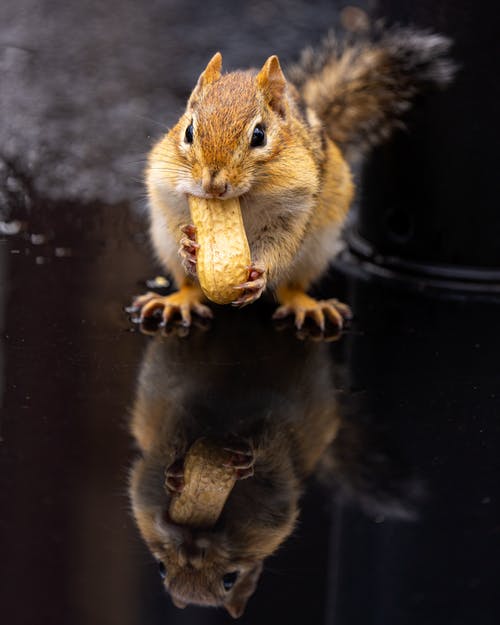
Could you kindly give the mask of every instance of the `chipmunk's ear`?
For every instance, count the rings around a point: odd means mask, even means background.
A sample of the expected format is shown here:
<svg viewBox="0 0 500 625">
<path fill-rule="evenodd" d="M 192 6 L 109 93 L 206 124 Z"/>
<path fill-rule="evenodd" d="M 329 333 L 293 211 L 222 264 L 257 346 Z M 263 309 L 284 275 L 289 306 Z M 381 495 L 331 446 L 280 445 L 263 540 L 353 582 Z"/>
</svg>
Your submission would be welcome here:
<svg viewBox="0 0 500 625">
<path fill-rule="evenodd" d="M 250 570 L 234 589 L 231 597 L 223 604 L 229 614 L 235 619 L 240 617 L 244 613 L 247 602 L 250 597 L 255 591 L 258 581 L 263 566 L 262 562 L 260 562 Z"/>
<path fill-rule="evenodd" d="M 196 86 L 191 95 L 188 103 L 188 107 L 192 106 L 196 101 L 201 89 L 206 86 L 215 82 L 220 79 L 222 67 L 222 56 L 220 52 L 217 52 L 211 59 L 205 69 L 200 75 Z"/>
<path fill-rule="evenodd" d="M 230 616 L 235 619 L 239 618 L 243 615 L 246 605 L 247 600 L 246 599 L 242 601 L 235 599 L 230 602 L 225 604 L 226 609 Z"/>
<path fill-rule="evenodd" d="M 182 609 L 186 608 L 187 607 L 187 603 L 176 598 L 175 596 L 171 595 L 171 598 L 173 603 L 177 608 Z"/>
<path fill-rule="evenodd" d="M 271 108 L 283 116 L 286 112 L 285 99 L 284 95 L 286 86 L 286 79 L 281 69 L 278 57 L 274 55 L 267 59 L 257 77 L 257 85 L 263 92 Z"/>
<path fill-rule="evenodd" d="M 200 76 L 198 82 L 198 86 L 205 86 L 212 83 L 216 81 L 221 77 L 222 63 L 222 56 L 220 52 L 217 52 L 211 59 L 205 69 Z"/>
</svg>

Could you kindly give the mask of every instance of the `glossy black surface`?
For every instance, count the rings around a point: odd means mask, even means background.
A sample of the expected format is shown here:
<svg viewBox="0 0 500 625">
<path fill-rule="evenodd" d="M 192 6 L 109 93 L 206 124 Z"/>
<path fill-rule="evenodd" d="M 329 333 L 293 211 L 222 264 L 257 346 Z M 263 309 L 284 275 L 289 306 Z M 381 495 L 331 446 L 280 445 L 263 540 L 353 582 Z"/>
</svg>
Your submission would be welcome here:
<svg viewBox="0 0 500 625">
<path fill-rule="evenodd" d="M 262 410 L 273 369 L 294 370 L 290 397 L 300 380 L 312 380 L 310 367 L 322 361 L 338 397 L 342 427 L 332 447 L 335 469 L 321 482 L 307 480 L 299 523 L 292 537 L 266 563 L 260 584 L 241 623 L 413 623 L 494 624 L 500 613 L 496 592 L 499 551 L 498 459 L 500 391 L 498 368 L 500 307 L 496 302 L 434 299 L 393 290 L 390 285 L 345 278 L 333 272 L 322 288 L 347 300 L 357 316 L 340 340 L 328 343 L 297 339 L 290 328 L 277 332 L 269 319 L 273 304 L 263 302 L 242 311 L 219 308 L 211 330 L 194 329 L 189 337 L 169 336 L 165 341 L 182 341 L 184 353 L 199 369 L 210 359 L 195 346 L 212 342 L 220 352 L 211 352 L 212 367 L 221 366 L 219 397 L 223 396 L 224 380 L 248 379 L 248 394 Z M 2 431 L 1 455 L 2 621 L 10 624 L 81 623 L 188 623 L 231 622 L 222 611 L 190 607 L 182 612 L 173 606 L 162 589 L 157 567 L 134 527 L 127 498 L 127 474 L 135 452 L 126 426 L 135 395 L 136 379 L 146 346 L 158 338 L 142 335 L 121 310 L 152 269 L 142 237 L 144 225 L 121 207 L 86 211 L 84 222 L 77 211 L 45 214 L 46 222 L 54 224 L 51 238 L 42 247 L 29 242 L 30 223 L 19 236 L 2 238 Z M 240 331 L 243 335 L 241 357 L 234 336 Z M 56 242 L 68 255 L 55 257 Z M 272 400 L 289 401 L 284 390 Z M 230 357 L 223 360 L 226 337 Z M 207 410 L 218 410 L 207 398 Z"/>
</svg>

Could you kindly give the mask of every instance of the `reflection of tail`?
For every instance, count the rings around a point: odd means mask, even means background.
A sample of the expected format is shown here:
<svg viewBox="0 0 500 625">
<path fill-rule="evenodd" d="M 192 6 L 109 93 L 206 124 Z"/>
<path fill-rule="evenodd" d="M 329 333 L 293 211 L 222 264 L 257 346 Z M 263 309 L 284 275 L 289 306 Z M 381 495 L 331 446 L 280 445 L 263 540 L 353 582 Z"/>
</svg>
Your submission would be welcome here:
<svg viewBox="0 0 500 625">
<path fill-rule="evenodd" d="M 446 56 L 451 44 L 450 40 L 443 36 L 409 28 L 394 28 L 385 31 L 380 29 L 371 40 L 361 37 L 355 41 L 341 42 L 332 34 L 324 40 L 319 50 L 307 49 L 302 55 L 300 62 L 289 70 L 290 78 L 302 94 L 307 106 L 316 112 L 332 140 L 350 155 L 363 152 L 387 138 L 395 127 L 401 126 L 401 115 L 410 108 L 415 96 L 430 87 L 442 87 L 450 83 L 456 67 Z"/>
<path fill-rule="evenodd" d="M 425 498 L 424 484 L 398 456 L 395 452 L 387 448 L 386 443 L 368 435 L 366 430 L 350 421 L 344 422 L 323 460 L 320 473 L 320 480 L 335 483 L 345 497 L 358 503 L 369 516 L 379 518 L 383 517 L 410 521 L 418 519 L 418 508 Z"/>
</svg>

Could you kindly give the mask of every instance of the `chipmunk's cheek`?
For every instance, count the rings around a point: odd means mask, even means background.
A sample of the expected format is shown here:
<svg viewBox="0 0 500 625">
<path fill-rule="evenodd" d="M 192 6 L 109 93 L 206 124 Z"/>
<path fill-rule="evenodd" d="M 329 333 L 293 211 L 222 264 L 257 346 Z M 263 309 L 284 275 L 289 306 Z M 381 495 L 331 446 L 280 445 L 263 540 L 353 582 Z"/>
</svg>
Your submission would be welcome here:
<svg viewBox="0 0 500 625">
<path fill-rule="evenodd" d="M 148 174 L 148 178 L 149 186 L 163 192 L 170 190 L 172 186 L 172 179 L 164 173 L 159 165 L 156 165 L 151 167 Z"/>
<path fill-rule="evenodd" d="M 244 189 L 243 189 L 239 186 L 232 184 L 228 184 L 228 186 L 225 192 L 221 197 L 221 199 L 228 199 L 237 197 L 241 196 L 244 192 Z"/>
<path fill-rule="evenodd" d="M 251 176 L 245 175 L 234 176 L 231 180 L 230 188 L 231 190 L 231 195 L 228 195 L 228 197 L 237 197 L 242 195 L 247 192 L 251 188 L 252 184 L 252 180 Z"/>
<path fill-rule="evenodd" d="M 200 181 L 200 183 L 202 179 L 203 169 L 199 162 L 195 161 L 191 166 L 191 175 L 193 179 L 193 180 Z"/>
</svg>

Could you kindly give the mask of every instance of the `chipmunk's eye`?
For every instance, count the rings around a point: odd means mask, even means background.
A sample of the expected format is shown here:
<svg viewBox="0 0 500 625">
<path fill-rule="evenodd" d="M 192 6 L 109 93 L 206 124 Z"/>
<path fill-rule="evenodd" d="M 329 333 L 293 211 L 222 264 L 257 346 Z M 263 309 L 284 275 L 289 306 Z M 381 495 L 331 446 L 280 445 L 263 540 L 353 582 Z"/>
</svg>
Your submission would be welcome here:
<svg viewBox="0 0 500 625">
<path fill-rule="evenodd" d="M 225 590 L 228 591 L 232 588 L 236 581 L 238 577 L 238 572 L 236 571 L 227 574 L 223 576 L 223 585 Z"/>
<path fill-rule="evenodd" d="M 266 137 L 265 131 L 261 125 L 256 125 L 253 132 L 250 144 L 251 147 L 257 147 L 265 145 Z"/>
<path fill-rule="evenodd" d="M 193 143 L 193 125 L 192 123 L 186 128 L 185 135 L 185 142 L 190 144 Z"/>
<path fill-rule="evenodd" d="M 158 564 L 158 568 L 160 576 L 163 580 L 166 578 L 167 574 L 166 568 L 163 562 L 159 561 Z"/>
</svg>

